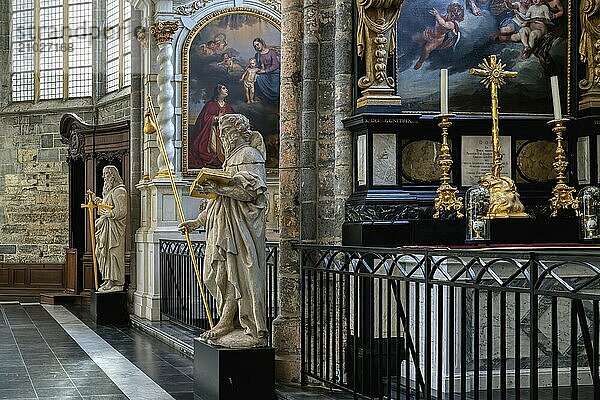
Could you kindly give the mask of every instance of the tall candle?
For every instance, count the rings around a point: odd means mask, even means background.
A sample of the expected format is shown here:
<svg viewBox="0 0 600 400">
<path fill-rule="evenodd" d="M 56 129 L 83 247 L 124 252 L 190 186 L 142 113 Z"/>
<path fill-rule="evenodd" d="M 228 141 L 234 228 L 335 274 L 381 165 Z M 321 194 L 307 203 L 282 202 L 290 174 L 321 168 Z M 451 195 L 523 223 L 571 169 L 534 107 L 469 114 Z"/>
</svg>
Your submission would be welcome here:
<svg viewBox="0 0 600 400">
<path fill-rule="evenodd" d="M 551 76 L 551 84 L 553 104 L 554 116 L 554 120 L 558 120 L 562 119 L 562 115 L 559 89 L 558 78 L 557 76 Z"/>
<path fill-rule="evenodd" d="M 448 103 L 448 69 L 440 69 L 440 90 L 441 96 L 440 100 L 441 106 L 441 114 L 445 115 L 449 114 Z"/>
</svg>

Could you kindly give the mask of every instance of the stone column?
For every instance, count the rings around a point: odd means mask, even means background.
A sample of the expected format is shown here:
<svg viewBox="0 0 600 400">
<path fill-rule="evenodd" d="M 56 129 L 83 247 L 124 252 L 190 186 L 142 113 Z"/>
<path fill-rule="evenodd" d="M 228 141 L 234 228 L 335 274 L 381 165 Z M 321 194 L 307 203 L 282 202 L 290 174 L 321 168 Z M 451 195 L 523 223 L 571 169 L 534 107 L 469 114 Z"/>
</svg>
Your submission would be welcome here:
<svg viewBox="0 0 600 400">
<path fill-rule="evenodd" d="M 302 38 L 303 4 L 302 0 L 282 0 L 281 94 L 280 117 L 280 205 L 281 209 L 280 220 L 280 246 L 278 279 L 280 291 L 279 295 L 280 313 L 273 325 L 273 338 L 276 351 L 276 379 L 282 382 L 300 382 L 300 274 L 298 253 L 292 249 L 292 243 L 300 239 L 300 139 L 298 134 L 301 130 L 300 110 L 301 106 L 302 46 Z"/>
<path fill-rule="evenodd" d="M 301 139 L 300 155 L 301 177 L 301 185 L 300 198 L 301 206 L 300 237 L 303 242 L 316 243 L 318 233 L 317 214 L 317 130 L 317 123 L 322 106 L 319 85 L 320 44 L 318 36 L 319 32 L 319 7 L 318 0 L 304 0 L 303 27 L 304 33 L 302 51 L 302 80 Z"/>
<path fill-rule="evenodd" d="M 351 116 L 353 107 L 352 96 L 347 95 L 353 91 L 352 36 L 352 16 L 353 4 L 352 0 L 335 0 L 335 97 L 335 119 L 334 123 L 335 129 L 335 220 L 333 224 L 337 229 L 336 235 L 341 243 L 342 227 L 345 220 L 345 203 L 353 192 L 352 146 L 352 134 L 344 128 L 342 120 Z"/>
<path fill-rule="evenodd" d="M 150 30 L 156 41 L 159 48 L 159 52 L 157 56 L 157 62 L 159 66 L 159 73 L 157 78 L 157 82 L 159 87 L 158 102 L 159 112 L 157 118 L 168 159 L 170 165 L 165 165 L 163 155 L 159 154 L 157 161 L 158 167 L 158 172 L 157 177 L 163 178 L 168 176 L 168 168 L 174 171 L 174 158 L 175 150 L 173 140 L 175 133 L 175 129 L 173 121 L 174 115 L 174 108 L 173 104 L 174 90 L 172 82 L 174 78 L 173 57 L 173 50 L 172 41 L 174 33 L 179 29 L 178 23 L 171 21 L 159 21 L 152 26 Z"/>
</svg>

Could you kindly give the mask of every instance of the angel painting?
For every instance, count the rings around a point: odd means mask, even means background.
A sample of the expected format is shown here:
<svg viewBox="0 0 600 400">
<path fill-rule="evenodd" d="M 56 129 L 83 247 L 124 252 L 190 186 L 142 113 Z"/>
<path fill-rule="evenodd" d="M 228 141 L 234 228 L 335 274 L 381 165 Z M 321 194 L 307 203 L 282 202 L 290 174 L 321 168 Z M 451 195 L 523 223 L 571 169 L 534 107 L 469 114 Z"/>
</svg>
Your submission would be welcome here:
<svg viewBox="0 0 600 400">
<path fill-rule="evenodd" d="M 442 16 L 437 9 L 433 8 L 428 12 L 435 17 L 435 26 L 426 28 L 423 32 L 413 37 L 414 41 L 423 45 L 421 55 L 414 67 L 415 71 L 419 69 L 427 59 L 432 51 L 446 49 L 456 45 L 460 39 L 460 33 L 459 22 L 463 21 L 464 17 L 464 8 L 459 3 L 450 3 L 446 9 L 446 14 Z"/>
</svg>

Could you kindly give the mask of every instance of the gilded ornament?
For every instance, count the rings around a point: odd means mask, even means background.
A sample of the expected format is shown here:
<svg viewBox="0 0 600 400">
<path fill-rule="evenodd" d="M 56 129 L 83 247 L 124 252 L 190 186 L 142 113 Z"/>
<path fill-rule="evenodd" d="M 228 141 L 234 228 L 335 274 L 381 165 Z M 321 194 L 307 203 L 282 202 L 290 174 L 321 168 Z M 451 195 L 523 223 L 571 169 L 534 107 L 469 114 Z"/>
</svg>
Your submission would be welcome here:
<svg viewBox="0 0 600 400">
<path fill-rule="evenodd" d="M 357 40 L 357 52 L 359 57 L 365 59 L 366 75 L 361 77 L 357 82 L 362 91 L 362 97 L 358 99 L 357 106 L 361 107 L 369 105 L 400 105 L 400 97 L 394 94 L 394 78 L 387 76 L 387 59 L 396 52 L 396 39 L 397 23 L 404 0 L 357 0 L 358 17 Z"/>
<path fill-rule="evenodd" d="M 470 74 L 482 77 L 481 83 L 490 90 L 492 103 L 491 107 L 492 125 L 493 163 L 491 172 L 480 178 L 479 184 L 489 190 L 491 202 L 488 217 L 492 218 L 525 217 L 529 216 L 524 211 L 524 206 L 520 201 L 516 186 L 511 178 L 501 176 L 502 168 L 502 155 L 500 146 L 498 90 L 502 85 L 506 84 L 506 78 L 513 78 L 517 76 L 517 72 L 504 70 L 505 66 L 495 55 L 492 55 L 479 64 L 479 69 L 472 68 L 469 70 Z"/>
<path fill-rule="evenodd" d="M 582 91 L 580 102 L 580 109 L 600 107 L 600 0 L 582 0 L 580 4 L 580 11 L 581 33 L 579 48 L 579 52 L 581 61 L 586 64 L 586 77 L 579 82 L 579 87 Z"/>
<path fill-rule="evenodd" d="M 138 27 L 136 30 L 136 38 L 141 45 L 141 46 L 143 50 L 147 50 L 148 48 L 148 30 L 144 27 Z"/>
<path fill-rule="evenodd" d="M 451 157 L 450 150 L 448 143 L 448 129 L 453 125 L 450 120 L 451 115 L 447 114 L 443 114 L 438 117 L 442 120 L 438 125 L 442 130 L 442 139 L 441 154 L 439 157 L 438 164 L 442 173 L 441 184 L 436 191 L 437 196 L 434 202 L 434 207 L 436 211 L 432 218 L 439 218 L 441 211 L 445 210 L 449 211 L 454 210 L 457 218 L 462 218 L 463 201 L 462 197 L 456 197 L 458 189 L 450 185 L 450 172 L 453 162 Z"/>
<path fill-rule="evenodd" d="M 151 26 L 150 32 L 154 37 L 158 45 L 166 44 L 172 42 L 174 34 L 180 27 L 178 23 L 173 21 L 160 21 Z"/>
<path fill-rule="evenodd" d="M 189 16 L 193 15 L 198 11 L 206 6 L 215 0 L 198 0 L 189 4 L 178 6 L 174 8 L 176 14 L 180 15 Z"/>
<path fill-rule="evenodd" d="M 568 167 L 568 162 L 564 148 L 564 141 L 563 134 L 566 130 L 565 123 L 567 119 L 559 119 L 548 122 L 553 125 L 552 131 L 555 133 L 557 140 L 557 145 L 555 157 L 553 164 L 557 177 L 557 183 L 552 191 L 553 196 L 550 200 L 550 204 L 552 211 L 551 216 L 556 217 L 560 208 L 575 210 L 575 214 L 579 216 L 578 203 L 574 197 L 575 189 L 567 185 L 567 181 L 565 173 Z"/>
<path fill-rule="evenodd" d="M 277 0 L 259 0 L 263 3 L 271 7 L 275 10 L 279 12 L 281 11 L 281 1 Z"/>
</svg>

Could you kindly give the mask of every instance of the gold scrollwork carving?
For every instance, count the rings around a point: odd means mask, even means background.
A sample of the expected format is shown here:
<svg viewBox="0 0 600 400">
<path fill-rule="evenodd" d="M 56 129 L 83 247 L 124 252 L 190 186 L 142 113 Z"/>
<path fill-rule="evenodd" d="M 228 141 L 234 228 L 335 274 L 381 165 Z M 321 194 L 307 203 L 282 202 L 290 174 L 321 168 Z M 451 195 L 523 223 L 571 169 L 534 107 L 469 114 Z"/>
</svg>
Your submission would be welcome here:
<svg viewBox="0 0 600 400">
<path fill-rule="evenodd" d="M 358 17 L 357 40 L 357 52 L 359 57 L 364 58 L 366 67 L 366 75 L 361 77 L 358 81 L 359 88 L 363 89 L 362 96 L 357 102 L 357 107 L 380 104 L 380 105 L 399 104 L 400 98 L 394 95 L 394 78 L 387 76 L 387 59 L 396 50 L 396 26 L 404 0 L 357 0 Z"/>
<path fill-rule="evenodd" d="M 582 0 L 580 7 L 580 15 L 582 31 L 579 47 L 579 52 L 581 60 L 587 64 L 587 70 L 586 77 L 578 83 L 582 90 L 588 90 L 595 86 L 600 89 L 600 0 Z"/>
<path fill-rule="evenodd" d="M 136 30 L 135 35 L 136 33 L 136 38 L 141 45 L 141 46 L 143 50 L 147 50 L 148 46 L 148 30 L 144 27 L 140 27 Z"/>
<path fill-rule="evenodd" d="M 180 15 L 189 16 L 194 14 L 198 11 L 206 6 L 215 0 L 197 0 L 189 4 L 178 6 L 174 8 L 176 14 Z"/>
<path fill-rule="evenodd" d="M 154 37 L 158 45 L 170 43 L 172 42 L 174 34 L 180 27 L 178 23 L 173 21 L 160 21 L 150 27 L 150 32 Z"/>
<path fill-rule="evenodd" d="M 279 12 L 281 11 L 281 1 L 277 0 L 260 0 L 260 1 L 268 6 L 272 7 L 275 10 Z"/>
</svg>

